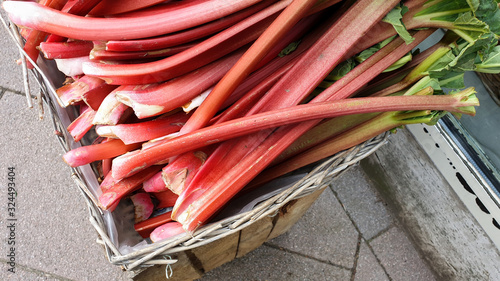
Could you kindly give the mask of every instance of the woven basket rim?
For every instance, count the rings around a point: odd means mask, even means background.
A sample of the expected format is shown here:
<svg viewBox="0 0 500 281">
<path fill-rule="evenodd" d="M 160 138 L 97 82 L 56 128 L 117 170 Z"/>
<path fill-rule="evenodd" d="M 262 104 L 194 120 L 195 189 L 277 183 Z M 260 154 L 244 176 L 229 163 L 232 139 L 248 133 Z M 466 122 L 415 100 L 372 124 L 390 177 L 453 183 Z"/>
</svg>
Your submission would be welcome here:
<svg viewBox="0 0 500 281">
<path fill-rule="evenodd" d="M 170 259 L 170 255 L 205 245 L 239 231 L 255 222 L 261 218 L 275 215 L 280 208 L 291 201 L 308 195 L 328 185 L 329 181 L 371 154 L 387 142 L 390 132 L 386 132 L 363 143 L 338 153 L 322 161 L 297 183 L 278 194 L 257 205 L 253 210 L 230 217 L 202 227 L 191 235 L 185 234 L 151 244 L 135 252 L 122 255 L 109 237 L 104 219 L 104 212 L 97 206 L 96 199 L 88 187 L 86 178 L 80 167 L 73 168 L 69 167 L 72 172 L 71 176 L 80 191 L 87 204 L 90 222 L 97 232 L 104 247 L 107 258 L 110 263 L 117 265 L 128 271 L 135 271 L 159 264 L 171 264 L 177 261 Z M 71 147 L 69 137 L 58 113 L 61 110 L 57 102 L 58 97 L 50 77 L 43 71 L 43 65 L 38 65 L 27 57 L 22 48 L 23 42 L 18 42 L 14 36 L 13 41 L 18 48 L 31 63 L 36 67 L 30 71 L 35 80 L 40 84 L 41 97 L 46 105 L 53 124 L 54 129 L 61 133 L 56 135 L 64 152 L 69 151 Z M 9 34 L 13 35 L 8 25 L 12 25 L 0 15 L 2 21 Z"/>
</svg>

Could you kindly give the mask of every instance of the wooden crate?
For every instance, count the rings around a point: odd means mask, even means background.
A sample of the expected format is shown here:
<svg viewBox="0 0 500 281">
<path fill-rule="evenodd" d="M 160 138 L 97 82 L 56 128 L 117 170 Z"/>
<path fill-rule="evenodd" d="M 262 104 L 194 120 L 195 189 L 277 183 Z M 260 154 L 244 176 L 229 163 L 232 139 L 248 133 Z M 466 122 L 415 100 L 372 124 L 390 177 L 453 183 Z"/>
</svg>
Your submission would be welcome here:
<svg viewBox="0 0 500 281">
<path fill-rule="evenodd" d="M 241 257 L 261 246 L 265 242 L 286 232 L 296 223 L 321 194 L 327 186 L 325 185 L 307 196 L 290 201 L 278 210 L 275 216 L 269 216 L 261 218 L 249 226 L 241 230 L 221 239 L 200 247 L 173 255 L 172 258 L 178 261 L 172 265 L 169 265 L 172 272 L 171 277 L 167 280 L 194 280 L 202 277 L 207 272 L 233 260 Z M 147 269 L 136 275 L 133 279 L 137 281 L 162 281 L 166 280 L 166 269 L 167 265 L 156 265 Z"/>
</svg>

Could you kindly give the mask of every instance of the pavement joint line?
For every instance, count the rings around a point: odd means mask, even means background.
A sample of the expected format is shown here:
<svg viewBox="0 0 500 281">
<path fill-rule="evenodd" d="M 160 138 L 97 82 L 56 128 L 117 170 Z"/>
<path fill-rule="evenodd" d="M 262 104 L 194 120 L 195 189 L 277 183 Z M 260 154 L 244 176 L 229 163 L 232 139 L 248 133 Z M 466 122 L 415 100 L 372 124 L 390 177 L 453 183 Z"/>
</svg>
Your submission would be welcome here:
<svg viewBox="0 0 500 281">
<path fill-rule="evenodd" d="M 358 234 L 362 235 L 362 234 L 359 228 L 350 214 L 345 207 L 343 203 L 338 196 L 337 192 L 336 192 L 332 186 L 333 185 L 329 185 L 330 190 L 332 191 L 339 204 L 341 205 L 344 211 L 351 222 L 358 233 Z M 363 235 L 362 237 L 364 238 Z"/>
<path fill-rule="evenodd" d="M 358 241 L 355 254 L 354 257 L 354 261 L 353 266 L 351 270 L 351 279 L 349 280 L 353 281 L 355 280 L 357 265 L 358 267 L 358 262 L 360 253 L 361 245 L 363 241 L 363 238 L 361 233 L 358 233 Z"/>
<path fill-rule="evenodd" d="M 16 268 L 19 268 L 25 271 L 27 271 L 31 273 L 33 273 L 41 277 L 48 277 L 57 279 L 63 281 L 75 281 L 75 280 L 60 276 L 59 275 L 47 272 L 37 269 L 22 265 L 18 264 L 16 264 Z M 0 259 L 0 262 L 7 264 L 8 264 L 9 261 L 2 259 Z M 12 273 L 15 274 L 17 273 Z"/>
<path fill-rule="evenodd" d="M 6 91 L 5 89 L 1 89 L 0 87 L 0 101 L 4 95 Z"/>
<path fill-rule="evenodd" d="M 24 96 L 25 94 L 21 91 L 20 91 L 6 87 L 2 86 L 0 86 L 0 88 L 2 91 L 11 92 L 15 94 L 22 95 Z"/>
<path fill-rule="evenodd" d="M 393 227 L 398 227 L 395 223 L 391 223 L 387 228 L 383 229 L 368 240 L 365 239 L 365 240 L 367 243 L 371 243 L 374 240 L 387 232 Z"/>
<path fill-rule="evenodd" d="M 372 241 L 377 237 L 378 237 L 383 233 L 385 233 L 389 231 L 392 227 L 397 227 L 391 224 L 387 229 L 382 231 L 375 237 L 374 237 L 369 241 L 365 240 L 366 243 L 369 249 L 374 256 L 377 261 L 377 262 L 381 267 L 383 270 L 389 281 L 393 281 L 393 280 L 389 274 L 379 258 L 373 249 L 370 243 Z"/>
<path fill-rule="evenodd" d="M 262 245 L 272 248 L 291 254 L 295 255 L 312 260 L 325 264 L 333 266 L 338 268 L 343 269 L 350 271 L 353 269 L 337 264 L 333 263 L 323 260 L 306 255 L 302 253 L 290 250 L 285 248 L 270 244 L 269 242 L 266 242 Z"/>
</svg>

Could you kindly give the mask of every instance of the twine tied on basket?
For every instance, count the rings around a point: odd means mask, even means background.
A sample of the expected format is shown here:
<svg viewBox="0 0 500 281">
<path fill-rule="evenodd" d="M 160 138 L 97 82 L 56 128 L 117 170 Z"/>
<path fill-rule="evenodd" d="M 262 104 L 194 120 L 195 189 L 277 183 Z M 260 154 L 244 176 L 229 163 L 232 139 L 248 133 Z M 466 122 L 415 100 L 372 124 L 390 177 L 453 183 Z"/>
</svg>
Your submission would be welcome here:
<svg viewBox="0 0 500 281">
<path fill-rule="evenodd" d="M 165 271 L 167 280 L 168 278 L 169 280 L 171 276 L 172 278 L 173 272 L 173 270 L 171 266 L 171 263 L 167 263 L 166 266 Z M 165 258 L 164 259 L 168 260 L 172 260 L 172 257 L 168 255 L 167 255 L 163 257 Z"/>
</svg>

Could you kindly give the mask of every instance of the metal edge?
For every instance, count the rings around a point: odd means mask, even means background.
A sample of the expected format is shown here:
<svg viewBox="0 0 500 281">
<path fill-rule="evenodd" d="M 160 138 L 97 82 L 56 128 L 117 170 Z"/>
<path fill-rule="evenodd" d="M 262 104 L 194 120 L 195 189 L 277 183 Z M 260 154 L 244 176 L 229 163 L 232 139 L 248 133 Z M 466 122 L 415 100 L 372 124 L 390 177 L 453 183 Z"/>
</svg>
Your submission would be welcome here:
<svg viewBox="0 0 500 281">
<path fill-rule="evenodd" d="M 500 224 L 500 200 L 488 182 L 466 157 L 443 128 L 438 125 L 434 126 L 430 126 L 423 124 L 407 125 L 408 130 L 415 138 L 417 142 L 426 153 L 463 203 L 481 226 L 498 249 L 500 249 L 500 228 L 494 225 L 493 220 Z M 488 213 L 483 210 L 486 208 Z"/>
</svg>

